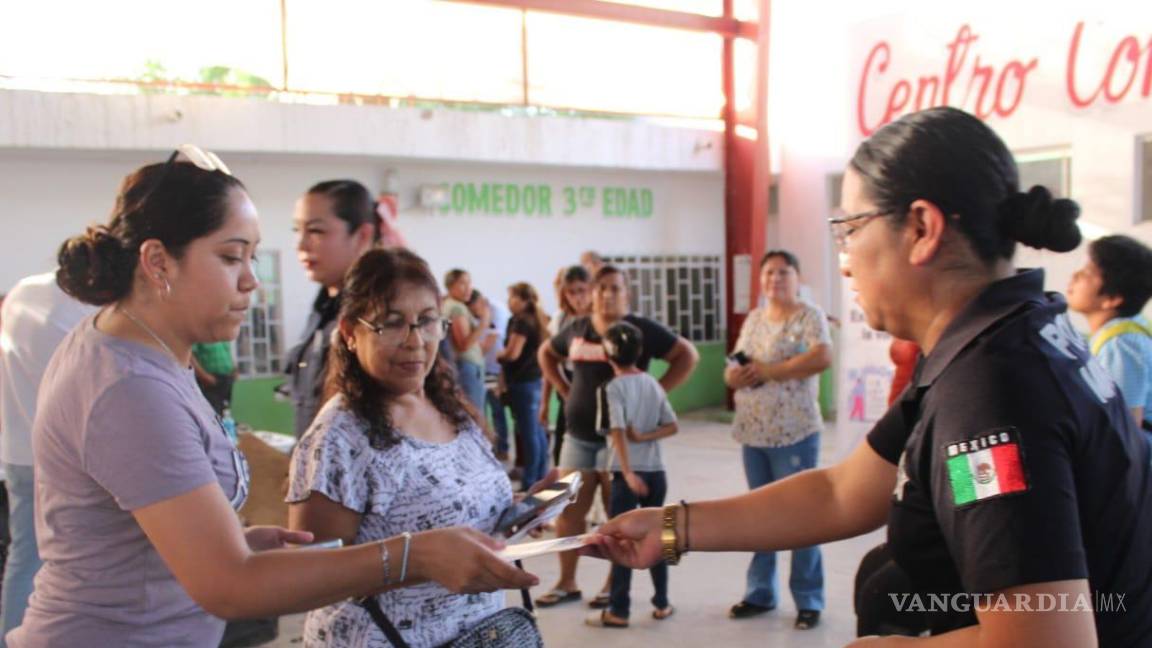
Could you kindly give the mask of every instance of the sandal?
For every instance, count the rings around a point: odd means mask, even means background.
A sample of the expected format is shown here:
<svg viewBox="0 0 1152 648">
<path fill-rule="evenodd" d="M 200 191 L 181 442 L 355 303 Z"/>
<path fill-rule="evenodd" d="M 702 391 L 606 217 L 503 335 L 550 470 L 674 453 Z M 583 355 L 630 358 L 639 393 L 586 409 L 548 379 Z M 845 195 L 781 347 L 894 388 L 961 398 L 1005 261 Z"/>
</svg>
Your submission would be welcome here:
<svg viewBox="0 0 1152 648">
<path fill-rule="evenodd" d="M 592 599 L 588 602 L 588 606 L 593 609 L 604 609 L 608 607 L 610 603 L 610 593 L 608 592 L 601 591 Z"/>
<path fill-rule="evenodd" d="M 797 616 L 794 626 L 796 630 L 807 630 L 816 627 L 820 621 L 820 610 L 800 610 Z"/>
<path fill-rule="evenodd" d="M 652 617 L 657 620 L 665 620 L 674 614 L 675 610 L 674 606 L 668 605 L 667 607 L 661 608 L 657 608 L 652 611 Z"/>
<path fill-rule="evenodd" d="M 535 599 L 535 604 L 541 608 L 545 608 L 568 602 L 580 600 L 583 593 L 579 590 L 569 591 L 557 588 L 554 589 Z"/>
<path fill-rule="evenodd" d="M 627 619 L 621 619 L 611 614 L 608 609 L 604 609 L 585 618 L 585 624 L 593 627 L 614 628 L 621 629 L 630 627 Z"/>
</svg>

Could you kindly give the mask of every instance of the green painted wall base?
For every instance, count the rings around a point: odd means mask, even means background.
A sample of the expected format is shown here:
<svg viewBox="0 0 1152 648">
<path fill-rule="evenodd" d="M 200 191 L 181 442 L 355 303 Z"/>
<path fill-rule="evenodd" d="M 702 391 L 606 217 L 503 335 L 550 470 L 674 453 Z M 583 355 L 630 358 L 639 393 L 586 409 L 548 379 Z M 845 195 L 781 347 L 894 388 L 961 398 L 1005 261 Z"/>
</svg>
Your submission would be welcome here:
<svg viewBox="0 0 1152 648">
<path fill-rule="evenodd" d="M 233 416 L 237 423 L 246 424 L 257 430 L 275 431 L 290 435 L 294 433 L 294 411 L 291 403 L 274 399 L 273 389 L 285 381 L 283 377 L 238 380 L 234 388 L 232 406 Z"/>
<path fill-rule="evenodd" d="M 291 403 L 275 400 L 273 389 L 285 380 L 280 377 L 239 380 L 233 394 L 233 415 L 237 422 L 246 424 L 255 429 L 292 434 L 294 429 L 294 413 Z M 696 345 L 700 356 L 700 362 L 689 380 L 672 392 L 669 397 L 676 412 L 684 412 L 700 408 L 723 406 L 726 400 L 726 389 L 722 378 L 725 360 L 725 348 L 723 343 L 702 343 Z M 668 364 L 656 359 L 649 369 L 655 375 L 662 375 Z M 554 399 L 551 412 L 554 421 L 557 405 Z"/>
</svg>

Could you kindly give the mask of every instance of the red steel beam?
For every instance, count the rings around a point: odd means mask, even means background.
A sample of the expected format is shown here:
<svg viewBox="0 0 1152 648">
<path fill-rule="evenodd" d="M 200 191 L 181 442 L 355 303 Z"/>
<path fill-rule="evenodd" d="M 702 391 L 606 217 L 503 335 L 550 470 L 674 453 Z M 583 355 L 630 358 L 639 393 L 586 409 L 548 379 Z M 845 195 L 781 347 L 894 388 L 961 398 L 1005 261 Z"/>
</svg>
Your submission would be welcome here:
<svg viewBox="0 0 1152 648">
<path fill-rule="evenodd" d="M 729 38 L 740 38 L 755 39 L 759 36 L 757 23 L 737 20 L 730 15 L 719 17 L 608 2 L 601 0 L 444 0 L 452 2 L 521 9 L 622 22 L 651 26 L 714 33 Z"/>
<path fill-rule="evenodd" d="M 747 313 L 738 312 L 756 306 L 760 291 L 758 265 L 767 245 L 767 227 L 771 173 L 768 151 L 767 112 L 768 36 L 766 26 L 769 20 L 770 0 L 760 0 L 760 28 L 755 75 L 753 102 L 746 116 L 745 125 L 754 127 L 756 139 L 740 138 L 735 130 L 741 120 L 735 109 L 735 77 L 734 40 L 724 40 L 723 75 L 725 142 L 725 203 L 727 326 L 729 350 L 734 346 Z M 751 258 L 753 276 L 740 278 L 751 282 L 750 304 L 735 304 L 734 257 L 745 255 Z M 724 0 L 725 14 L 731 16 L 732 0 Z"/>
</svg>

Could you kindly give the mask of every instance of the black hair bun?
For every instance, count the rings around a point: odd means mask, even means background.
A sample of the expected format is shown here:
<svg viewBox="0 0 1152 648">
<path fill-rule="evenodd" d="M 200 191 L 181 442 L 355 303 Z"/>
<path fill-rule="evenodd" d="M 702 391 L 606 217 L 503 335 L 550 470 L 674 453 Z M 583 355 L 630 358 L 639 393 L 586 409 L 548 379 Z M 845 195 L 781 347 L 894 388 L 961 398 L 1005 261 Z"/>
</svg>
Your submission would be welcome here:
<svg viewBox="0 0 1152 648">
<path fill-rule="evenodd" d="M 131 287 L 134 265 L 132 256 L 119 239 L 104 226 L 89 227 L 85 234 L 68 239 L 61 246 L 58 253 L 57 283 L 66 293 L 83 302 L 95 305 L 103 305 L 117 301 L 127 295 Z"/>
<path fill-rule="evenodd" d="M 1070 251 L 1076 248 L 1083 238 L 1076 221 L 1080 214 L 1079 204 L 1069 199 L 1054 199 L 1048 189 L 1036 184 L 1026 193 L 1017 193 L 1007 198 L 1000 206 L 1000 216 L 1006 233 L 1016 241 L 1037 249 L 1046 249 L 1058 252 Z"/>
</svg>

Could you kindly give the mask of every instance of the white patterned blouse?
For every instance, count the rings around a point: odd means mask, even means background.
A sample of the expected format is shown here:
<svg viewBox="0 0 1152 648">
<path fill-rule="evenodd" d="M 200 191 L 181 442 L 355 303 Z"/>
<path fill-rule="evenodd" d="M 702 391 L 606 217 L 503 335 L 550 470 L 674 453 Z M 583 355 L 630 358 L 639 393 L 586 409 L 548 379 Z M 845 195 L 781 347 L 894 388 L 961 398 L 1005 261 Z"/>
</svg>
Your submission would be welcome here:
<svg viewBox="0 0 1152 648">
<path fill-rule="evenodd" d="M 345 407 L 341 395 L 329 399 L 297 446 L 292 457 L 288 502 L 300 502 L 316 491 L 363 516 L 355 542 L 364 543 L 410 532 L 453 526 L 468 526 L 490 533 L 502 511 L 513 502 L 510 482 L 479 428 L 472 423 L 461 428 L 455 440 L 441 445 L 402 435 L 401 442 L 383 450 L 371 447 L 362 421 Z M 504 607 L 504 592 L 459 596 L 432 582 L 379 594 L 379 605 L 412 648 L 432 647 L 446 643 Z M 306 647 L 384 648 L 390 645 L 363 607 L 349 600 L 310 612 L 306 617 L 303 640 Z"/>
</svg>

